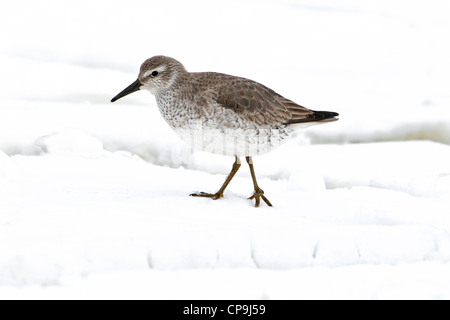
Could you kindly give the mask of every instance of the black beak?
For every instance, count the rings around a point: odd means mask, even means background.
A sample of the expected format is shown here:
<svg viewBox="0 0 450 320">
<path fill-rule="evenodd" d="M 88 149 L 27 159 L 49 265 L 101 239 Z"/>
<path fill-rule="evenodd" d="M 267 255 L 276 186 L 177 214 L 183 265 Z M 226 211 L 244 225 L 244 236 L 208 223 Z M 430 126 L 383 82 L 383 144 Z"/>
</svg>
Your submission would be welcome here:
<svg viewBox="0 0 450 320">
<path fill-rule="evenodd" d="M 113 102 L 114 102 L 120 99 L 121 98 L 126 96 L 134 92 L 139 91 L 142 85 L 140 81 L 138 80 L 137 80 L 134 82 L 129 86 L 117 95 L 110 101 Z"/>
</svg>

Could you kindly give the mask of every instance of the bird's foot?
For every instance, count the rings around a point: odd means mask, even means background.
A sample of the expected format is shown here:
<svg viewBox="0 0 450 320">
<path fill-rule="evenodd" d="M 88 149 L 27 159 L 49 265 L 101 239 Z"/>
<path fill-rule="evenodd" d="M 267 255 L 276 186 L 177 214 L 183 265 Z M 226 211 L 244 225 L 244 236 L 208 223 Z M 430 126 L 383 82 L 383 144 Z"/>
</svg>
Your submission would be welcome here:
<svg viewBox="0 0 450 320">
<path fill-rule="evenodd" d="M 214 200 L 215 200 L 219 199 L 223 197 L 223 193 L 222 192 L 218 192 L 214 194 L 207 193 L 203 192 L 196 192 L 198 193 L 193 193 L 189 195 L 195 197 L 201 197 L 210 198 Z"/>
<path fill-rule="evenodd" d="M 258 188 L 256 188 L 252 196 L 249 198 L 247 199 L 251 200 L 255 199 L 256 203 L 255 202 L 255 207 L 259 207 L 260 205 L 261 198 L 268 206 L 272 207 L 272 205 L 268 199 L 264 196 L 264 192 L 262 189 Z"/>
</svg>

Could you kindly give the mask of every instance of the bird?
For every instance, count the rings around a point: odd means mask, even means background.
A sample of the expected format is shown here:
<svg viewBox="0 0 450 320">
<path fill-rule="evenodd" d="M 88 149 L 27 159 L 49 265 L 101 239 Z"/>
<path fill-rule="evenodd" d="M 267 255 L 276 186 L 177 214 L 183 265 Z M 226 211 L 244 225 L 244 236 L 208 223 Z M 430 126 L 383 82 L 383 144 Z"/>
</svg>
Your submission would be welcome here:
<svg viewBox="0 0 450 320">
<path fill-rule="evenodd" d="M 252 177 L 254 192 L 248 199 L 255 200 L 255 207 L 259 207 L 262 201 L 272 208 L 272 204 L 258 185 L 254 169 L 253 156 L 262 155 L 281 145 L 296 129 L 338 120 L 339 113 L 327 111 L 315 111 L 302 106 L 286 98 L 260 83 L 249 79 L 216 72 L 188 72 L 182 63 L 173 58 L 160 55 L 148 59 L 142 63 L 137 80 L 111 99 L 111 103 L 139 90 L 146 90 L 155 96 L 158 107 L 163 118 L 185 143 L 190 144 L 194 151 L 201 150 L 227 156 L 234 156 L 235 160 L 231 170 L 225 181 L 216 193 L 196 192 L 189 196 L 210 198 L 216 200 L 224 197 L 225 190 L 241 166 L 240 157 L 245 157 Z"/>
</svg>

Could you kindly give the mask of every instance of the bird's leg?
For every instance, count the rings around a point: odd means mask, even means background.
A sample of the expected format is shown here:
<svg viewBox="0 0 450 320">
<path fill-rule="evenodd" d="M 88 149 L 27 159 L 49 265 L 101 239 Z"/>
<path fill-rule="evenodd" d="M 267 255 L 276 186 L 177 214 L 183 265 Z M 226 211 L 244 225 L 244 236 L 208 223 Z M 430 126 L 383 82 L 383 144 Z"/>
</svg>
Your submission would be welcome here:
<svg viewBox="0 0 450 320">
<path fill-rule="evenodd" d="M 246 160 L 249 166 L 252 177 L 253 182 L 255 191 L 254 191 L 253 195 L 248 199 L 252 200 L 255 199 L 256 203 L 255 202 L 255 207 L 259 207 L 260 203 L 260 199 L 262 198 L 265 203 L 269 206 L 272 207 L 272 205 L 268 199 L 264 196 L 264 191 L 258 186 L 255 173 L 254 170 L 252 157 L 248 156 L 247 155 Z"/>
<path fill-rule="evenodd" d="M 236 156 L 235 159 L 236 159 L 234 163 L 231 171 L 224 183 L 217 193 L 213 194 L 202 192 L 190 194 L 190 196 L 199 197 L 204 197 L 211 198 L 214 200 L 220 199 L 222 197 L 225 190 L 239 169 L 241 165 L 241 163 L 240 159 Z"/>
</svg>

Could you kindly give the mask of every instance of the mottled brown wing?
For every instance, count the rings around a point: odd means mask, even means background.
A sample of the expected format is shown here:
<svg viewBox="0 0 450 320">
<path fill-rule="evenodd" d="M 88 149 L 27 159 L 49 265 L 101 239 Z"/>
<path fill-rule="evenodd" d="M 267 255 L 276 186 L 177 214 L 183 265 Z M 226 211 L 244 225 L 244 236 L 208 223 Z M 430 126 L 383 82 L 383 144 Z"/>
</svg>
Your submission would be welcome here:
<svg viewBox="0 0 450 320">
<path fill-rule="evenodd" d="M 246 120 L 254 122 L 262 126 L 266 125 L 271 126 L 276 125 L 280 125 L 288 121 L 292 116 L 285 106 L 278 101 L 271 90 L 253 81 L 241 78 L 233 77 L 223 82 L 228 84 L 216 89 L 218 94 L 215 99 L 217 103 L 226 108 L 232 109 L 237 113 L 243 116 Z"/>
<path fill-rule="evenodd" d="M 245 119 L 255 122 L 259 125 L 265 125 L 270 126 L 287 124 L 305 122 L 316 121 L 313 116 L 315 112 L 299 105 L 283 97 L 272 90 L 259 83 L 246 79 L 234 77 L 225 81 L 229 85 L 217 88 L 218 95 L 215 100 L 225 108 L 229 108 L 242 115 Z"/>
</svg>

